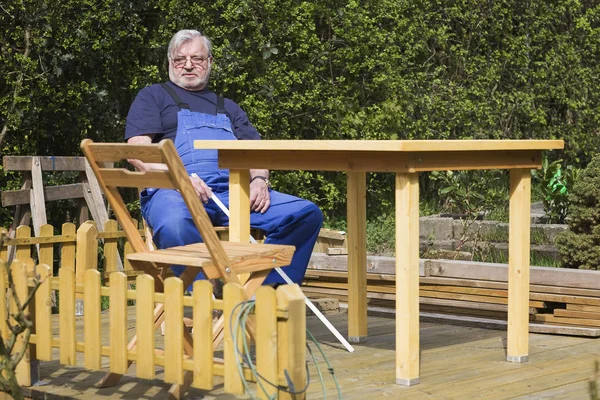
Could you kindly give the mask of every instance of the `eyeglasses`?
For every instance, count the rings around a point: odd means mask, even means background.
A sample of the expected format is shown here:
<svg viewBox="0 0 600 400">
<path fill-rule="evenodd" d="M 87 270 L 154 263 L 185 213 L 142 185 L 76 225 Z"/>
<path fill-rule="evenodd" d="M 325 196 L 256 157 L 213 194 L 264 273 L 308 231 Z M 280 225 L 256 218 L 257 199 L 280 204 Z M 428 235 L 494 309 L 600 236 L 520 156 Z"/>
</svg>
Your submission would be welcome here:
<svg viewBox="0 0 600 400">
<path fill-rule="evenodd" d="M 208 59 L 212 59 L 212 56 L 203 57 L 197 56 L 188 56 L 184 57 L 177 57 L 172 59 L 174 67 L 180 69 L 184 68 L 187 64 L 188 61 L 190 61 L 192 68 L 206 67 Z"/>
</svg>

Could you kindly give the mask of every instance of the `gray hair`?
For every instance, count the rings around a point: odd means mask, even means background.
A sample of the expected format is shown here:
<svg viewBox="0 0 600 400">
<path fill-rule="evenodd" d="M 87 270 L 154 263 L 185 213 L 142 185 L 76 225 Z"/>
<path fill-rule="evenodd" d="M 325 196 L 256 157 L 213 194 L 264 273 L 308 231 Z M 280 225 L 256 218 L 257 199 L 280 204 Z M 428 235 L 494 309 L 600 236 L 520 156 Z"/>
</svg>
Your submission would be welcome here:
<svg viewBox="0 0 600 400">
<path fill-rule="evenodd" d="M 168 48 L 168 58 L 171 59 L 175 51 L 181 47 L 185 43 L 196 38 L 200 38 L 204 43 L 208 51 L 207 56 L 212 56 L 212 44 L 210 40 L 206 36 L 202 35 L 199 31 L 195 30 L 180 30 L 172 37 L 169 43 Z"/>
</svg>

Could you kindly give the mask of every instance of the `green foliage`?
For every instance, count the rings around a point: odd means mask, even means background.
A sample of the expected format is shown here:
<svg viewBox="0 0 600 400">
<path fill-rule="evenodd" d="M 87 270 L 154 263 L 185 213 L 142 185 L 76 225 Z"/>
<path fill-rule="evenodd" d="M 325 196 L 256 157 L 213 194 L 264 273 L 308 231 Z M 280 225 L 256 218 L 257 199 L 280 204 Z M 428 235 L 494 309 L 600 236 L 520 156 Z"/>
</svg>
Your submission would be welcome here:
<svg viewBox="0 0 600 400">
<path fill-rule="evenodd" d="M 461 0 L 453 3 L 402 0 L 352 1 L 243 0 L 196 2 L 177 0 L 151 0 L 137 3 L 118 0 L 44 2 L 39 0 L 5 0 L 0 8 L 0 151 L 1 155 L 80 155 L 78 144 L 82 138 L 122 141 L 126 113 L 136 93 L 147 84 L 166 80 L 166 45 L 175 30 L 196 27 L 213 39 L 215 60 L 211 88 L 240 103 L 265 139 L 515 139 L 562 138 L 566 140 L 565 165 L 585 165 L 599 146 L 600 92 L 600 5 L 592 0 L 542 2 Z M 345 215 L 345 177 L 338 173 L 290 171 L 277 174 L 276 188 L 317 201 L 328 220 Z M 390 174 L 370 174 L 367 182 L 370 218 L 385 213 L 393 203 L 394 181 Z M 12 176 L 0 176 L 0 190 L 9 187 Z M 435 188 L 423 173 L 422 186 Z"/>
<path fill-rule="evenodd" d="M 577 179 L 580 172 L 580 169 L 572 165 L 563 168 L 562 164 L 563 160 L 559 159 L 549 163 L 548 158 L 544 157 L 542 161 L 542 170 L 532 170 L 532 175 L 534 179 L 534 196 L 542 199 L 545 213 L 548 218 L 548 223 L 553 223 L 564 224 L 568 215 L 569 201 L 569 193 Z"/>
<path fill-rule="evenodd" d="M 557 236 L 556 242 L 564 267 L 597 270 L 600 265 L 600 156 L 595 156 L 588 165 L 580 174 L 569 197 L 570 204 L 569 221 L 568 219 L 569 230 L 564 232 Z"/>
<path fill-rule="evenodd" d="M 430 174 L 430 179 L 438 183 L 438 194 L 443 203 L 443 209 L 447 212 L 460 214 L 464 215 L 468 218 L 476 218 L 480 213 L 501 208 L 506 209 L 508 201 L 507 182 L 507 173 L 500 171 L 477 170 L 475 171 L 435 171 Z"/>
</svg>

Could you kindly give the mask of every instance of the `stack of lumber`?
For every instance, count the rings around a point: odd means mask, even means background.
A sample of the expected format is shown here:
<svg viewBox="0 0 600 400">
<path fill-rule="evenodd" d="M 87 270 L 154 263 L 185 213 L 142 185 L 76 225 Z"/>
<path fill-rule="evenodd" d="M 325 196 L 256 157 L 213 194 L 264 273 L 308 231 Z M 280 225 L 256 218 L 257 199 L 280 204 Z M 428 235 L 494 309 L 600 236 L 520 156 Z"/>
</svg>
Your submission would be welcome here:
<svg viewBox="0 0 600 400">
<path fill-rule="evenodd" d="M 506 327 L 508 306 L 508 265 L 447 260 L 421 260 L 420 271 L 420 305 L 421 317 L 430 320 L 444 320 L 455 323 L 475 324 L 493 327 Z M 600 272 L 540 267 L 531 267 L 529 308 L 530 316 L 530 332 L 537 332 L 600 337 Z M 303 285 L 303 291 L 309 297 L 327 297 L 336 298 L 342 303 L 347 301 L 347 257 L 313 253 Z M 369 257 L 367 264 L 367 294 L 369 309 L 383 313 L 393 313 L 395 305 L 395 259 L 390 257 Z"/>
</svg>

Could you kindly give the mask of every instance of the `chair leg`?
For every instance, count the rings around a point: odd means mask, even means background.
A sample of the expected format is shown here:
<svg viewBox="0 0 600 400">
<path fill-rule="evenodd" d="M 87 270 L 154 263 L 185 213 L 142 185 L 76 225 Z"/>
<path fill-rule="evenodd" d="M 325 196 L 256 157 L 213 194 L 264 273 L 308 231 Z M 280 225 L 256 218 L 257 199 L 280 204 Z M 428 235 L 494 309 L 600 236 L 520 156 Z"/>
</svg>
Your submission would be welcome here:
<svg viewBox="0 0 600 400">
<path fill-rule="evenodd" d="M 243 287 L 245 294 L 246 292 L 247 299 L 251 299 L 256 291 L 262 284 L 271 271 L 269 270 L 265 270 L 263 271 L 259 271 L 252 273 L 246 282 Z M 224 316 L 221 315 L 213 327 L 213 348 L 216 348 L 221 343 L 224 338 Z M 251 318 L 247 322 L 247 330 L 251 337 L 255 338 L 255 323 Z"/>
</svg>

